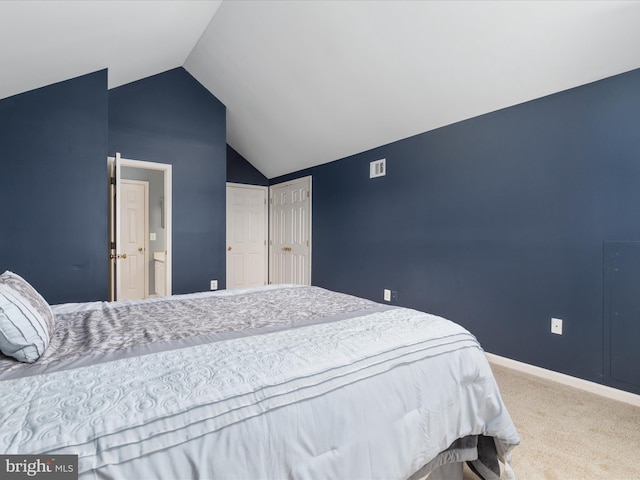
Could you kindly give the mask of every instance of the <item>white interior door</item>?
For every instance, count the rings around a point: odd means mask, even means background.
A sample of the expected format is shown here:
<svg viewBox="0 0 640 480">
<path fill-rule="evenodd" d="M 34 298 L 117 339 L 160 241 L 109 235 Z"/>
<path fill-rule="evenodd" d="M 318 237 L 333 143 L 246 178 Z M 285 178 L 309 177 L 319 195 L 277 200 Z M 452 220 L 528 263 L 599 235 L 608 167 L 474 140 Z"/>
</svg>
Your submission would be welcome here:
<svg viewBox="0 0 640 480">
<path fill-rule="evenodd" d="M 119 300 L 144 299 L 147 295 L 146 290 L 148 271 L 148 266 L 146 242 L 148 237 L 148 183 L 143 181 L 129 180 L 122 179 L 120 185 L 120 238 L 119 257 L 117 261 L 117 268 L 120 272 L 119 276 L 120 282 L 120 292 Z"/>
<path fill-rule="evenodd" d="M 163 239 L 164 250 L 154 252 L 154 256 L 162 253 L 163 261 L 161 284 L 164 288 L 163 294 L 172 295 L 172 165 L 121 158 L 118 152 L 115 156 L 107 158 L 110 189 L 109 202 L 109 247 L 109 288 L 108 297 L 111 301 L 132 298 L 142 298 L 154 292 L 149 290 L 149 211 L 149 189 L 147 188 L 144 226 L 146 230 L 142 234 L 143 242 L 137 242 L 140 230 L 130 229 L 130 234 L 123 234 L 123 229 L 127 228 L 133 220 L 124 220 L 130 216 L 123 205 L 124 196 L 121 191 L 122 181 L 122 167 L 127 167 L 144 170 L 155 170 L 163 172 L 163 196 L 156 206 L 159 210 L 162 224 L 160 233 Z M 140 266 L 135 264 L 141 263 L 144 269 L 143 280 L 144 284 L 141 290 L 138 283 Z M 147 262 L 139 257 L 141 246 Z"/>
<path fill-rule="evenodd" d="M 286 283 L 311 285 L 311 176 L 270 187 L 270 263 L 269 267 L 270 283 Z"/>
<path fill-rule="evenodd" d="M 267 216 L 267 187 L 254 186 L 228 183 L 227 188 L 226 226 L 227 236 L 227 252 L 226 256 L 227 288 L 231 289 L 262 285 L 267 284 L 267 269 L 268 265 L 267 246 L 268 223 Z"/>
</svg>

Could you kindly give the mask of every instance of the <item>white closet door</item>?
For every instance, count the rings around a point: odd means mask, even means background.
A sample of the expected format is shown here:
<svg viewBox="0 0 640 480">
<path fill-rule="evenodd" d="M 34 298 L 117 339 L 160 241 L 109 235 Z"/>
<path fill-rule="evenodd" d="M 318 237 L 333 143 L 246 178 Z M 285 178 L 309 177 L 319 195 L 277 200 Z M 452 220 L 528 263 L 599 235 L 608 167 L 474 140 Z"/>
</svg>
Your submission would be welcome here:
<svg viewBox="0 0 640 480">
<path fill-rule="evenodd" d="M 270 283 L 285 283 L 311 285 L 311 177 L 305 177 L 294 181 L 287 182 L 270 187 L 270 227 Z"/>
<path fill-rule="evenodd" d="M 227 184 L 227 248 L 226 263 L 227 279 L 226 283 L 228 289 L 262 285 L 267 284 L 267 234 L 268 230 L 267 209 L 267 187 L 233 184 Z"/>
</svg>

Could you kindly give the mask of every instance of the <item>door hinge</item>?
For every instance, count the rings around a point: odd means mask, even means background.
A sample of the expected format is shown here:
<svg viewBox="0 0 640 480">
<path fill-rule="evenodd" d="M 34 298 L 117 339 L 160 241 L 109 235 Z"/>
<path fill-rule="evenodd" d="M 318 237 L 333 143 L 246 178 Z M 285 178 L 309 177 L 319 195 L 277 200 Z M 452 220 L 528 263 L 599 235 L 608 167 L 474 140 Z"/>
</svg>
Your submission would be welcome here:
<svg viewBox="0 0 640 480">
<path fill-rule="evenodd" d="M 310 198 L 310 191 L 306 191 L 307 197 L 308 198 Z"/>
<path fill-rule="evenodd" d="M 110 177 L 110 183 L 111 185 L 115 185 L 116 184 L 116 180 L 115 177 Z"/>
<path fill-rule="evenodd" d="M 114 242 L 109 242 L 109 247 L 111 250 L 115 250 L 116 248 L 116 243 Z"/>
<path fill-rule="evenodd" d="M 306 246 L 309 247 L 310 245 L 310 241 L 308 240 L 306 240 Z"/>
</svg>

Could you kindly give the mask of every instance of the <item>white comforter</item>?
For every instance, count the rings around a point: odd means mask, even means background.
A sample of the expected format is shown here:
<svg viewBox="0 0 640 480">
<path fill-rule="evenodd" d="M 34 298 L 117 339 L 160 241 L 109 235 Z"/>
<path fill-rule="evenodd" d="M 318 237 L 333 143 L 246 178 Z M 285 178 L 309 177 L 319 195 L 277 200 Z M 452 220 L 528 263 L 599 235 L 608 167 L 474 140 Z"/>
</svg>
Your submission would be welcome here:
<svg viewBox="0 0 640 480">
<path fill-rule="evenodd" d="M 498 454 L 504 462 L 519 438 L 505 408 L 484 353 L 472 335 L 459 325 L 435 316 L 404 308 L 373 309 L 343 319 L 177 348 L 0 381 L 0 453 L 78 453 L 81 478 L 122 478 L 335 479 L 406 479 L 460 437 L 477 434 L 495 437 Z"/>
</svg>

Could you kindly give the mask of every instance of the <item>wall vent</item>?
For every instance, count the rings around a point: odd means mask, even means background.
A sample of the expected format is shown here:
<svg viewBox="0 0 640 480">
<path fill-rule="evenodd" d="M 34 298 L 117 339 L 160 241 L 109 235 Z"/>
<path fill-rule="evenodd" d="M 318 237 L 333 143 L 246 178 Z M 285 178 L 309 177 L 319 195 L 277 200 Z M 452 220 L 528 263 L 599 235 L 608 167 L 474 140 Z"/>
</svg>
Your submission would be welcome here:
<svg viewBox="0 0 640 480">
<path fill-rule="evenodd" d="M 370 162 L 370 178 L 380 177 L 386 175 L 386 159 L 382 159 Z"/>
</svg>

